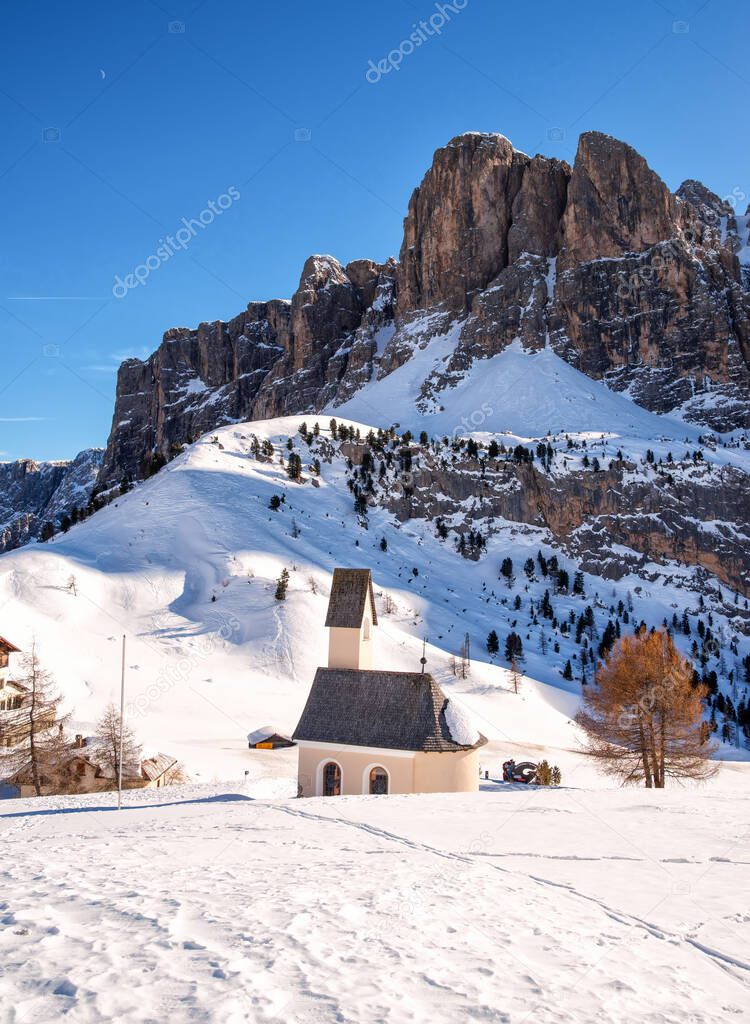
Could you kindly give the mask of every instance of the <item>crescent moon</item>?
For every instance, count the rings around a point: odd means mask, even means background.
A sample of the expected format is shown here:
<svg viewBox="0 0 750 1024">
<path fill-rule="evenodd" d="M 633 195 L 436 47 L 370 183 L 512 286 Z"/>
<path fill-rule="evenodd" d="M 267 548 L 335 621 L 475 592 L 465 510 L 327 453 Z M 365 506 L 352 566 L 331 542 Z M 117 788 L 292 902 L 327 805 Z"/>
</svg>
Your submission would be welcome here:
<svg viewBox="0 0 750 1024">
<path fill-rule="evenodd" d="M 106 78 L 106 74 L 104 70 L 102 69 L 100 69 L 100 74 L 102 79 L 104 79 Z"/>
</svg>

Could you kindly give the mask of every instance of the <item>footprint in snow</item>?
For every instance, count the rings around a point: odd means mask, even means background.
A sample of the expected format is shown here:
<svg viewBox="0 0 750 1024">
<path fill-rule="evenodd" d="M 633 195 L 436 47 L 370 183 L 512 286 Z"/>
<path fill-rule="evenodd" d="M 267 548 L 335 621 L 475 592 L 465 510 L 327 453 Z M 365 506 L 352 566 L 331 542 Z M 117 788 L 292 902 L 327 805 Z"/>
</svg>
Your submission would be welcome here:
<svg viewBox="0 0 750 1024">
<path fill-rule="evenodd" d="M 69 998 L 75 998 L 77 991 L 77 986 L 72 983 L 69 979 L 65 978 L 57 984 L 53 990 L 53 994 Z"/>
</svg>

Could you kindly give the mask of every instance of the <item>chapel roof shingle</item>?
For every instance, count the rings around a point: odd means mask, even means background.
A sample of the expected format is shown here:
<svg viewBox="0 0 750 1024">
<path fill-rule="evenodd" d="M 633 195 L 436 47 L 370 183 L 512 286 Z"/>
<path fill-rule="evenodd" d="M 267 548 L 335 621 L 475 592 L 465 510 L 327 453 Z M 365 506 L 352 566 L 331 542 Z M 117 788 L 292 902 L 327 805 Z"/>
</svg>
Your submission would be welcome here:
<svg viewBox="0 0 750 1024">
<path fill-rule="evenodd" d="M 318 668 L 307 702 L 293 736 L 295 740 L 424 752 L 454 752 L 480 746 L 487 742 L 482 734 L 474 745 L 461 744 L 453 740 L 444 714 L 448 699 L 430 674 L 424 673 Z"/>
</svg>

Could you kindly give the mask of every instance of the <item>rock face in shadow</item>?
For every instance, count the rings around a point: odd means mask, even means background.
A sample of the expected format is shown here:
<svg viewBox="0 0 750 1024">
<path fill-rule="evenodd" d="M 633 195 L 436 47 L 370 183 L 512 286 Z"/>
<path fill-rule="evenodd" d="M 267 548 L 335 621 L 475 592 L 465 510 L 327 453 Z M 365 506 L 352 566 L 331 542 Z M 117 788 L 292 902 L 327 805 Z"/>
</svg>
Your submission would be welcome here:
<svg viewBox="0 0 750 1024">
<path fill-rule="evenodd" d="M 19 547 L 38 537 L 44 523 L 49 522 L 58 530 L 62 517 L 71 515 L 73 509 L 87 507 L 99 473 L 103 455 L 102 449 L 87 449 L 69 461 L 38 462 L 28 459 L 0 464 L 0 553 Z"/>
<path fill-rule="evenodd" d="M 313 411 L 344 401 L 375 376 L 381 378 L 405 363 L 426 339 L 459 323 L 453 354 L 440 372 L 434 371 L 422 390 L 436 396 L 476 361 L 492 357 L 517 339 L 530 351 L 547 345 L 582 372 L 628 394 L 653 412 L 674 411 L 719 431 L 750 426 L 750 266 L 741 265 L 737 253 L 747 252 L 747 218 L 700 183 L 689 179 L 674 194 L 632 147 L 599 132 L 585 133 L 580 139 L 574 164 L 518 152 L 504 136 L 476 133 L 461 134 L 435 153 L 431 167 L 409 201 L 399 261 L 357 260 L 343 266 L 331 256 L 312 256 L 306 263 L 292 301 L 253 302 L 235 319 L 171 329 L 149 360 L 129 360 L 120 368 L 113 425 L 100 477 L 102 485 L 140 476 L 153 453 L 168 459 L 185 442 L 225 422 Z"/>
</svg>

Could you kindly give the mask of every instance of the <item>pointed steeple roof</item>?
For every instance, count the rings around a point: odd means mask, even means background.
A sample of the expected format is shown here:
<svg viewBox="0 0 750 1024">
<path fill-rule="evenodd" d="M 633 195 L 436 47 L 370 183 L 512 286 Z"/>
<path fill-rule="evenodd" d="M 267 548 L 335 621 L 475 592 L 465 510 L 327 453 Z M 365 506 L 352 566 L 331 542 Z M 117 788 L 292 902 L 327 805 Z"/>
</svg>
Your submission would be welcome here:
<svg viewBox="0 0 750 1024">
<path fill-rule="evenodd" d="M 370 569 L 353 569 L 335 568 L 333 574 L 333 579 L 325 627 L 357 629 L 361 626 L 369 597 L 373 624 L 377 626 L 377 615 Z"/>
</svg>

